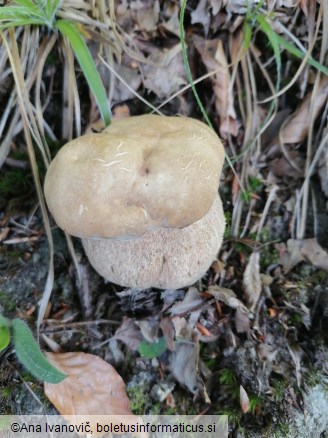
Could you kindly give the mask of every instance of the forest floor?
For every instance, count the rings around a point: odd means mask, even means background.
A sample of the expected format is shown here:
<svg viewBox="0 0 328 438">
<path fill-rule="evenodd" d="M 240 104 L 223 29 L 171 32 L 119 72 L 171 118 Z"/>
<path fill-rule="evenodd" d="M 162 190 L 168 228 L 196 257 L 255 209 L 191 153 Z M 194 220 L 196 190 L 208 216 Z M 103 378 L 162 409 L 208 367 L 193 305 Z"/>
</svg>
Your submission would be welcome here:
<svg viewBox="0 0 328 438">
<path fill-rule="evenodd" d="M 50 218 L 54 246 L 52 263 L 47 229 L 40 209 L 25 139 L 14 102 L 10 100 L 15 87 L 4 45 L 0 46 L 0 64 L 7 67 L 0 79 L 0 101 L 5 109 L 0 122 L 0 163 L 0 315 L 25 320 L 35 334 L 38 311 L 52 268 L 54 273 L 52 291 L 38 332 L 42 351 L 88 353 L 101 357 L 122 376 L 133 414 L 229 415 L 229 436 L 328 437 L 328 153 L 327 126 L 328 98 L 327 54 L 328 46 L 328 11 L 325 2 L 287 0 L 262 2 L 254 1 L 195 0 L 187 2 L 183 26 L 187 57 L 199 97 L 214 128 L 222 140 L 233 170 L 226 160 L 219 185 L 227 223 L 222 249 L 206 275 L 192 287 L 179 290 L 136 290 L 119 287 L 105 281 L 90 267 L 79 239 L 73 238 L 76 257 L 74 262 L 64 234 Z M 204 120 L 186 73 L 179 19 L 181 10 L 179 2 L 146 0 L 119 1 L 112 12 L 106 1 L 99 0 L 93 4 L 62 1 L 59 17 L 74 17 L 82 30 L 110 97 L 114 119 L 158 111 L 165 115 L 182 115 Z M 17 32 L 21 56 L 25 64 L 31 99 L 36 116 L 41 107 L 43 132 L 53 157 L 67 140 L 87 131 L 102 129 L 98 111 L 78 65 L 74 65 L 67 43 L 51 37 L 48 31 L 32 29 Z M 0 414 L 57 413 L 45 395 L 43 385 L 21 366 L 12 344 L 0 353 Z M 35 149 L 42 186 L 46 170 L 41 152 Z M 38 62 L 46 44 L 52 44 L 43 64 L 38 83 Z M 106 65 L 96 57 L 99 51 L 106 60 Z M 38 41 L 33 54 L 28 46 Z M 106 22 L 106 31 L 95 23 Z"/>
</svg>

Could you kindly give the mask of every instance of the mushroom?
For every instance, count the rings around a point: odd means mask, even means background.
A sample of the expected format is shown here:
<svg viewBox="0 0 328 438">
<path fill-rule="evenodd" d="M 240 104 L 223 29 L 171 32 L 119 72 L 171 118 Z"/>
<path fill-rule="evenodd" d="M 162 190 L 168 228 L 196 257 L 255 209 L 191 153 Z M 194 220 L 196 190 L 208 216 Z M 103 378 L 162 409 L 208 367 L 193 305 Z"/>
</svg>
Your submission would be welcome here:
<svg viewBox="0 0 328 438">
<path fill-rule="evenodd" d="M 87 134 L 68 143 L 60 150 L 48 169 L 44 189 L 48 207 L 58 225 L 69 234 L 82 238 L 84 248 L 92 266 L 106 279 L 122 286 L 144 288 L 179 288 L 193 284 L 205 273 L 216 256 L 221 245 L 225 226 L 224 212 L 218 192 L 219 180 L 224 160 L 224 150 L 221 142 L 214 132 L 203 123 L 190 118 L 142 115 L 116 121 L 100 133 Z"/>
</svg>

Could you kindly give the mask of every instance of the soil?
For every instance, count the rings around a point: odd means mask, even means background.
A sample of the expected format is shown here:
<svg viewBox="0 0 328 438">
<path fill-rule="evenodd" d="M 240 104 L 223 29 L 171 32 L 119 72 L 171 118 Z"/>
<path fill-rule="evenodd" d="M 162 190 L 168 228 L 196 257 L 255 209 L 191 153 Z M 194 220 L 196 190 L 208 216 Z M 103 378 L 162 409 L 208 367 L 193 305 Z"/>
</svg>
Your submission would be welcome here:
<svg viewBox="0 0 328 438">
<path fill-rule="evenodd" d="M 206 371 L 201 374 L 212 404 L 206 403 L 205 399 L 190 392 L 186 386 L 178 382 L 168 365 L 170 360 L 168 350 L 154 360 L 143 357 L 112 337 L 126 315 L 136 321 L 152 321 L 163 307 L 162 291 L 130 291 L 122 297 L 121 288 L 105 282 L 88 264 L 78 239 L 74 241 L 84 279 L 82 285 L 78 283 L 65 238 L 61 231 L 54 227 L 53 233 L 55 245 L 55 282 L 46 319 L 40 330 L 41 348 L 50 349 L 41 336 L 46 335 L 59 345 L 62 351 L 83 351 L 99 355 L 114 365 L 126 383 L 133 413 L 194 414 L 205 411 L 209 414 L 225 413 L 229 415 L 231 436 L 307 436 L 320 437 L 327 428 L 328 415 L 318 415 L 328 411 L 327 374 L 328 352 L 326 341 L 328 281 L 325 273 L 305 263 L 300 266 L 286 278 L 277 275 L 271 288 L 272 297 L 264 296 L 260 317 L 257 322 L 251 321 L 249 333 L 236 332 L 235 311 L 222 303 L 225 321 L 215 342 L 200 342 L 200 359 Z M 0 289 L 1 312 L 8 317 L 19 317 L 25 319 L 31 327 L 35 326 L 38 302 L 42 294 L 48 271 L 49 248 L 38 212 L 32 218 L 21 211 L 14 216 L 14 222 L 8 222 L 8 226 L 17 231 L 17 224 L 25 228 L 24 234 L 38 239 L 22 243 L 2 245 L 0 255 L 1 272 Z M 26 372 L 16 358 L 12 347 L 2 352 L 0 383 L 1 413 L 52 413 L 57 412 L 43 394 L 42 384 Z M 241 384 L 247 391 L 252 407 L 248 414 L 242 414 L 239 404 L 239 388 Z M 279 268 L 272 261 L 275 252 L 272 248 L 263 254 L 263 266 Z M 277 318 L 268 316 L 270 306 L 274 300 L 281 315 Z M 204 309 L 199 319 L 205 326 L 211 315 Z M 286 281 L 297 282 L 295 288 L 286 289 Z M 205 282 L 214 276 L 212 267 Z M 309 315 L 300 310 L 302 305 L 307 307 Z M 7 217 L 5 209 L 1 215 L 2 222 Z M 297 372 L 297 356 L 301 367 Z M 180 290 L 180 299 L 186 294 Z"/>
<path fill-rule="evenodd" d="M 296 191 L 301 186 L 302 177 L 289 173 L 288 162 L 281 171 L 282 159 L 274 147 L 271 158 L 266 148 L 263 134 L 263 160 L 256 161 L 260 169 L 253 169 L 245 195 L 242 223 L 246 222 L 249 211 L 248 233 L 238 239 L 231 228 L 237 183 L 228 165 L 224 168 L 220 191 L 226 213 L 227 225 L 223 247 L 207 274 L 193 287 L 177 291 L 141 290 L 125 289 L 105 281 L 93 270 L 85 256 L 79 239 L 73 239 L 80 274 L 79 278 L 63 233 L 51 221 L 54 244 L 54 286 L 44 320 L 38 333 L 34 333 L 44 351 L 57 349 L 63 352 L 82 351 L 98 355 L 114 366 L 125 382 L 133 414 L 225 414 L 229 416 L 229 437 L 307 437 L 322 438 L 328 435 L 328 281 L 327 270 L 328 228 L 327 197 L 322 180 L 314 174 L 312 184 L 313 203 L 309 203 L 306 238 L 316 237 L 316 242 L 304 240 L 300 251 L 290 255 L 287 241 L 294 236 L 292 221 Z M 0 184 L 0 314 L 25 320 L 31 329 L 35 331 L 39 301 L 42 297 L 49 270 L 49 248 L 29 166 L 17 169 L 7 162 L 1 169 Z M 54 414 L 56 410 L 44 395 L 43 384 L 26 371 L 15 355 L 14 345 L 10 344 L 0 355 L 0 414 Z M 229 27 L 238 21 L 237 13 L 224 11 L 209 21 L 200 9 L 191 15 L 202 2 L 188 2 L 187 23 L 188 51 L 194 78 L 206 73 L 206 51 L 198 53 L 195 47 L 198 35 L 205 35 L 203 27 L 210 26 L 210 40 L 216 40 L 218 34 L 226 46 L 236 41 L 230 37 Z M 180 41 L 175 28 L 158 26 L 142 29 L 142 15 L 122 1 L 124 25 L 137 29 L 136 47 L 146 54 L 173 47 Z M 244 283 L 245 271 L 254 253 L 258 253 L 258 279 L 260 292 L 254 311 L 245 310 L 251 295 Z M 162 71 L 153 71 L 148 64 L 142 74 L 149 84 L 143 90 L 148 100 L 156 106 L 164 100 Z M 168 115 L 182 114 L 201 119 L 201 113 L 189 91 L 169 102 L 164 111 Z M 114 113 L 122 106 L 131 115 L 149 112 L 149 108 L 119 83 L 115 90 L 116 95 L 127 94 L 122 102 L 116 97 Z M 206 80 L 197 87 L 219 132 L 220 118 L 214 111 L 213 82 Z M 46 109 L 45 120 L 52 120 L 52 129 L 60 136 L 62 102 L 59 93 Z M 83 129 L 94 121 L 95 109 L 90 112 L 90 101 L 85 80 L 80 73 L 77 80 L 85 92 L 81 104 Z M 140 341 L 166 338 L 167 348 L 150 359 L 139 351 Z M 268 190 L 275 184 L 279 185 L 278 194 L 271 206 L 263 229 L 257 239 L 256 230 L 268 198 Z M 28 161 L 23 136 L 18 135 L 10 158 Z M 182 320 L 190 337 L 175 339 L 170 330 L 174 317 Z M 182 56 L 176 57 L 177 74 L 170 75 L 178 90 L 185 79 Z M 283 109 L 289 104 L 294 112 L 299 105 L 298 94 L 292 87 L 281 104 Z M 242 150 L 247 129 L 243 127 L 231 136 L 238 155 Z M 267 57 L 273 59 L 271 51 L 267 56 L 267 38 L 258 30 L 253 40 Z M 135 67 L 137 61 L 124 54 L 122 61 L 132 77 L 140 76 Z M 163 2 L 167 7 L 160 17 L 167 26 L 176 2 Z M 304 144 L 296 148 L 296 158 L 304 161 L 306 152 Z M 259 98 L 268 97 L 263 78 L 259 83 Z M 58 72 L 54 76 L 54 90 L 61 90 L 61 77 Z M 253 165 L 246 152 L 245 163 L 237 162 L 236 169 L 241 174 L 241 165 Z M 154 1 L 137 2 L 152 11 Z M 275 64 L 269 63 L 269 74 L 274 78 L 276 71 Z M 185 308 L 173 314 L 171 309 L 182 302 Z M 306 255 L 292 263 L 309 243 Z M 53 154 L 62 145 L 62 141 L 51 145 Z M 230 152 L 230 132 L 225 141 L 226 150 Z M 123 325 L 128 330 L 129 336 L 118 334 Z M 8 98 L 11 82 L 0 99 Z M 285 257 L 290 257 L 291 268 L 287 270 Z M 176 351 L 170 350 L 169 340 L 177 346 Z M 41 180 L 45 171 L 40 164 Z M 160 55 L 166 59 L 167 53 L 163 50 Z M 219 21 L 225 25 L 222 31 Z"/>
</svg>

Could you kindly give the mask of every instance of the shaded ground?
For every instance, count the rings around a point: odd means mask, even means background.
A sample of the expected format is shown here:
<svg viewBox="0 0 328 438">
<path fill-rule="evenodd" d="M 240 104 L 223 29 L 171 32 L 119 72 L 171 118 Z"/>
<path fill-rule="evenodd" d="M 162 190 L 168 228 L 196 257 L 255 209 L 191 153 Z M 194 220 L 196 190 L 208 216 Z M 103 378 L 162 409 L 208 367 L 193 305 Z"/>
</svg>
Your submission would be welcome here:
<svg viewBox="0 0 328 438">
<path fill-rule="evenodd" d="M 137 348 L 142 336 L 135 322 L 143 325 L 143 335 L 151 337 L 159 322 L 164 303 L 173 292 L 175 304 L 184 298 L 186 291 L 175 292 L 145 291 L 140 293 L 128 291 L 125 297 L 115 295 L 122 289 L 103 282 L 82 257 L 80 266 L 83 273 L 83 284 L 78 286 L 62 233 L 54 229 L 55 247 L 55 284 L 46 320 L 40 331 L 65 351 L 84 351 L 99 355 L 114 365 L 126 382 L 133 413 L 197 413 L 205 411 L 209 414 L 228 413 L 231 428 L 250 433 L 254 436 L 272 436 L 273 430 L 293 430 L 293 422 L 298 427 L 292 436 L 308 436 L 302 424 L 304 411 L 308 411 L 306 423 L 315 437 L 314 430 L 324 431 L 326 427 L 322 412 L 327 409 L 326 384 L 327 361 L 326 332 L 327 319 L 326 300 L 328 289 L 327 277 L 324 272 L 302 262 L 290 275 L 282 276 L 279 265 L 270 260 L 279 257 L 271 244 L 261 255 L 261 271 L 266 272 L 266 280 L 271 279 L 261 298 L 261 307 L 256 314 L 244 314 L 232 308 L 222 299 L 214 302 L 206 295 L 200 309 L 198 300 L 195 308 L 195 296 L 183 309 L 172 312 L 170 318 L 185 318 L 189 325 L 194 316 L 199 314 L 197 330 L 200 341 L 200 372 L 196 372 L 196 356 L 189 359 L 189 368 L 182 377 L 177 377 L 188 351 L 183 352 L 172 368 L 172 353 L 166 351 L 159 358 L 147 359 L 130 349 Z M 1 251 L 1 304 L 3 313 L 8 316 L 25 318 L 33 326 L 38 301 L 41 296 L 48 269 L 46 262 L 48 245 L 42 230 L 42 221 L 35 215 L 20 237 L 38 237 L 30 242 L 3 245 Z M 10 349 L 2 353 L 1 394 L 2 413 L 17 412 L 28 413 L 53 412 L 53 408 L 44 397 L 42 386 L 24 371 Z M 231 268 L 240 269 L 240 255 L 250 251 L 228 241 L 224 247 L 230 251 Z M 247 392 L 250 403 L 250 412 L 245 415 L 241 413 L 239 388 L 241 384 Z M 236 275 L 225 280 L 224 287 L 231 287 L 242 301 L 243 291 Z M 208 404 L 198 390 L 192 386 L 199 383 L 198 374 L 202 377 L 212 404 Z M 200 291 L 211 290 L 215 266 L 198 286 Z M 24 226 L 28 218 L 22 213 L 15 216 L 15 224 L 7 222 L 11 231 L 17 230 L 17 222 Z M 122 322 L 122 318 L 128 318 L 132 325 L 126 325 L 118 340 L 112 337 Z M 45 349 L 52 344 L 45 343 L 41 335 L 41 343 Z M 306 400 L 312 397 L 310 408 L 306 407 Z"/>
<path fill-rule="evenodd" d="M 218 73 L 201 82 L 198 89 L 215 129 L 222 138 L 244 190 L 227 164 L 224 170 L 220 189 L 228 223 L 223 248 L 208 273 L 193 288 L 179 291 L 144 291 L 126 290 L 105 282 L 89 266 L 78 239 L 74 240 L 82 279 L 80 284 L 63 235 L 53 223 L 55 283 L 45 319 L 40 331 L 40 344 L 46 350 L 83 351 L 99 355 L 114 366 L 124 379 L 134 413 L 228 414 L 231 436 L 326 436 L 328 430 L 327 369 L 328 280 L 327 175 L 327 145 L 321 149 L 322 154 L 310 181 L 308 201 L 300 195 L 307 173 L 326 131 L 327 78 L 308 65 L 296 82 L 277 100 L 276 115 L 262 135 L 257 137 L 263 121 L 270 113 L 270 105 L 258 102 L 274 94 L 266 75 L 276 84 L 277 61 L 267 35 L 256 22 L 257 14 L 268 19 L 267 10 L 254 10 L 248 20 L 253 25 L 251 43 L 239 61 L 236 54 L 245 36 L 246 14 L 232 2 L 227 5 L 212 1 L 188 2 L 185 25 L 189 58 L 194 78 L 221 68 Z M 0 194 L 0 312 L 6 316 L 23 318 L 33 329 L 48 272 L 49 249 L 27 160 L 23 136 L 16 136 L 9 158 L 1 169 Z M 112 66 L 130 85 L 130 89 L 117 80 L 112 97 L 116 113 L 141 114 L 150 110 L 130 90 L 137 90 L 156 106 L 187 83 L 179 41 L 179 6 L 173 2 L 119 2 L 116 12 L 124 40 L 138 57 L 119 47 L 123 58 Z M 42 385 L 23 370 L 11 347 L 1 353 L 0 396 L 0 413 L 53 413 L 54 409 L 44 396 Z M 324 20 L 320 21 L 320 5 L 300 2 L 296 9 L 281 1 L 280 9 L 275 11 L 271 26 L 285 25 L 305 46 L 313 38 L 314 22 L 318 18 L 319 36 L 326 35 Z M 170 100 L 164 111 L 168 115 L 181 114 L 202 119 L 192 93 L 188 91 Z M 60 140 L 52 143 L 52 156 L 66 137 L 61 122 L 60 91 L 46 108 L 44 118 L 51 121 L 50 128 Z M 148 359 L 137 351 L 142 340 L 154 341 L 165 337 L 167 349 L 156 358 Z M 296 73 L 299 61 L 282 47 L 282 81 L 286 86 Z M 51 76 L 58 91 L 61 87 L 60 60 L 57 56 L 45 69 L 45 87 Z M 90 126 L 98 116 L 95 110 L 89 111 L 89 97 L 82 102 L 82 127 Z M 317 43 L 312 56 L 319 60 L 321 50 Z M 314 128 L 312 151 L 306 141 Z M 109 79 L 108 70 L 101 66 L 104 82 Z M 86 90 L 83 78 L 78 74 L 77 79 Z M 141 55 L 152 62 L 138 62 Z"/>
</svg>

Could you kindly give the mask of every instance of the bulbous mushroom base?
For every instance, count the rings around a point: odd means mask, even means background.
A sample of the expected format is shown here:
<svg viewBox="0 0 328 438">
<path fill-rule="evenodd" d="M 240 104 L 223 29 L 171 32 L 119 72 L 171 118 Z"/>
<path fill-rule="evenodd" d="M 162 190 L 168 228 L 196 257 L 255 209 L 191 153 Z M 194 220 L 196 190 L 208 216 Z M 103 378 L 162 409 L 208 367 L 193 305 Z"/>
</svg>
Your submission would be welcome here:
<svg viewBox="0 0 328 438">
<path fill-rule="evenodd" d="M 107 239 L 82 239 L 85 250 L 91 264 L 98 273 L 111 282 L 125 287 L 148 288 L 152 287 L 161 289 L 180 288 L 193 284 L 206 272 L 217 255 L 222 243 L 225 226 L 225 221 L 221 199 L 218 195 L 207 214 L 200 220 L 182 229 L 163 229 L 147 232 L 138 238 L 125 240 Z"/>
</svg>

